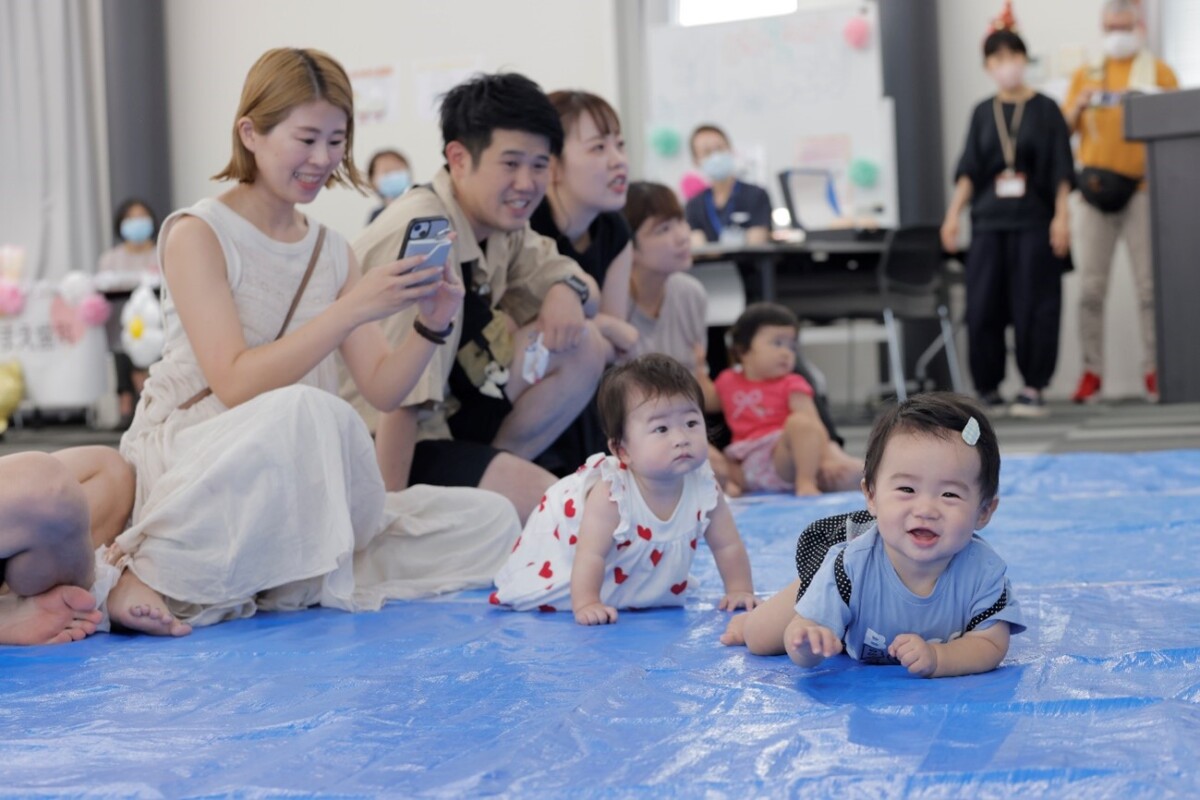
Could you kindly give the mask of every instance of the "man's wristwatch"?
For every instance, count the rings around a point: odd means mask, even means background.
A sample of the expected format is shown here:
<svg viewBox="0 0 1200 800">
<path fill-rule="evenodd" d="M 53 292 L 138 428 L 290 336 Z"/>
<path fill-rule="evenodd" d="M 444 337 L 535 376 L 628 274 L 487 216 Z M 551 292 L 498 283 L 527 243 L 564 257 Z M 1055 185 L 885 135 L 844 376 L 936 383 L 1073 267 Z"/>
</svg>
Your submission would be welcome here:
<svg viewBox="0 0 1200 800">
<path fill-rule="evenodd" d="M 586 305 L 590 295 L 590 290 L 587 283 L 577 276 L 573 275 L 561 279 L 557 282 L 565 285 L 577 294 L 582 305 Z"/>
</svg>

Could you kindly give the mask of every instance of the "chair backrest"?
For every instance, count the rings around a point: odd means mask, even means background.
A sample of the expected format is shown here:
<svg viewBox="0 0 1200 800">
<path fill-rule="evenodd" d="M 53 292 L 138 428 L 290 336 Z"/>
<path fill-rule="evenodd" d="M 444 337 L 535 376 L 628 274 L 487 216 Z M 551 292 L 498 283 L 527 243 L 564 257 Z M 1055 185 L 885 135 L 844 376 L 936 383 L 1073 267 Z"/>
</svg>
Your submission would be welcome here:
<svg viewBox="0 0 1200 800">
<path fill-rule="evenodd" d="M 881 291 L 913 295 L 933 293 L 943 284 L 944 259 L 938 226 L 923 225 L 898 228 L 889 232 L 885 241 L 885 248 L 879 264 L 878 271 Z"/>
</svg>

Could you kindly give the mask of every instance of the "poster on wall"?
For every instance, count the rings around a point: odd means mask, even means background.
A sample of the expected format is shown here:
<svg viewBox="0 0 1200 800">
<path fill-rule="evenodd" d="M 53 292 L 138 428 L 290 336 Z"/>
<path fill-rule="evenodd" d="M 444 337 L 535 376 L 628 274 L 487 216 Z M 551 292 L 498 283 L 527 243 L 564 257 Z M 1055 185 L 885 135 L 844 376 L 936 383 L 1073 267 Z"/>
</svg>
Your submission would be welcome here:
<svg viewBox="0 0 1200 800">
<path fill-rule="evenodd" d="M 355 120 L 357 125 L 364 125 L 399 122 L 399 69 L 391 64 L 349 71 L 349 75 L 354 95 Z"/>
<path fill-rule="evenodd" d="M 441 97 L 451 89 L 477 73 L 484 71 L 483 59 L 478 57 L 457 58 L 418 62 L 413 65 L 414 92 L 417 118 L 428 121 L 438 121 Z"/>
</svg>

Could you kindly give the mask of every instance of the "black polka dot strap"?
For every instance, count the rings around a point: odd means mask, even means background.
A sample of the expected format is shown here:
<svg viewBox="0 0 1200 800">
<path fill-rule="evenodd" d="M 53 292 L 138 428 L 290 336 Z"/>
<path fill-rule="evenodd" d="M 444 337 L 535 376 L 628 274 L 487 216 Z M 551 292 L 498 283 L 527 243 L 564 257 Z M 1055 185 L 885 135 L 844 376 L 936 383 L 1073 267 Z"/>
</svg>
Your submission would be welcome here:
<svg viewBox="0 0 1200 800">
<path fill-rule="evenodd" d="M 1006 607 L 1007 603 L 1007 589 L 1005 588 L 996 602 L 990 607 L 977 615 L 970 620 L 964 632 L 971 631 L 984 621 L 998 613 Z"/>
<path fill-rule="evenodd" d="M 807 589 L 820 567 L 827 553 L 833 545 L 853 539 L 867 530 L 876 522 L 874 518 L 866 509 L 855 512 L 827 517 L 810 524 L 802 533 L 798 539 L 796 553 L 796 566 L 800 582 L 797 597 L 797 602 Z"/>
<path fill-rule="evenodd" d="M 844 563 L 844 551 L 838 554 L 835 560 L 834 569 L 835 581 L 842 601 L 849 607 L 852 593 L 852 584 L 845 570 Z"/>
</svg>

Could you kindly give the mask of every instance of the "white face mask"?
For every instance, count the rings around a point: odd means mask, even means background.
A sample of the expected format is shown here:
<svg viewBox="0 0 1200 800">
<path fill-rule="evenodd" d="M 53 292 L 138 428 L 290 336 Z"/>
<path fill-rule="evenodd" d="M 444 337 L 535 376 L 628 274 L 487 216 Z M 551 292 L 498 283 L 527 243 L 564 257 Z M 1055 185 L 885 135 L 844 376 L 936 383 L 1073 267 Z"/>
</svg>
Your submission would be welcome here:
<svg viewBox="0 0 1200 800">
<path fill-rule="evenodd" d="M 1139 35 L 1132 31 L 1119 30 L 1106 33 L 1103 39 L 1103 50 L 1108 57 L 1117 60 L 1124 60 L 1134 56 L 1141 50 L 1141 43 Z"/>
<path fill-rule="evenodd" d="M 992 69 L 991 73 L 993 78 L 1001 89 L 1011 91 L 1021 87 L 1024 81 L 1025 64 L 1020 61 L 1014 60 L 1005 62 Z"/>
</svg>

